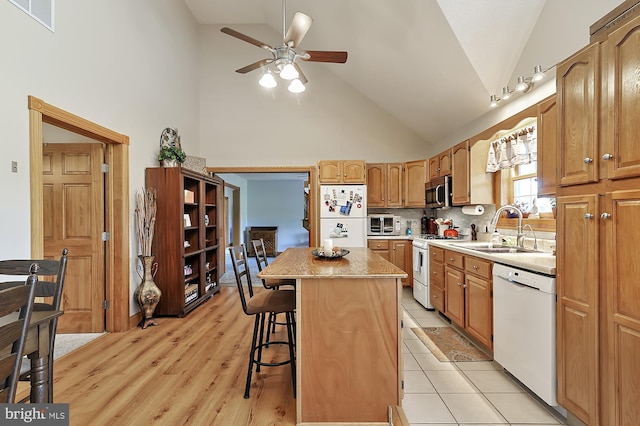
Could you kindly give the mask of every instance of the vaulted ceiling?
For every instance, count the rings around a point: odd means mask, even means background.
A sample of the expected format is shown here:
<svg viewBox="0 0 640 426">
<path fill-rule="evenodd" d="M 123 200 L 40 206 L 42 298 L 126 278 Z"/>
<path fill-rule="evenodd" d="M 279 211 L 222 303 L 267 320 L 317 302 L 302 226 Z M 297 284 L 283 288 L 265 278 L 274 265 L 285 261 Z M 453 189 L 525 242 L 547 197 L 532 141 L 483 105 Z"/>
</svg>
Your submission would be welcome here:
<svg viewBox="0 0 640 426">
<path fill-rule="evenodd" d="M 301 11 L 312 17 L 314 22 L 298 50 L 346 50 L 349 54 L 347 64 L 316 64 L 302 63 L 301 67 L 323 66 L 355 88 L 427 141 L 437 141 L 489 111 L 489 99 L 492 94 L 500 95 L 504 86 L 514 86 L 518 75 L 532 76 L 535 64 L 549 69 L 565 56 L 552 47 L 532 49 L 539 57 L 524 57 L 523 53 L 545 7 L 545 0 L 289 0 L 286 5 L 286 27 L 290 25 L 294 12 Z M 200 24 L 228 25 L 233 28 L 233 24 L 267 24 L 280 34 L 283 30 L 282 0 L 184 0 Z M 238 49 L 254 49 L 256 61 L 267 56 L 254 46 L 238 41 Z M 260 40 L 275 46 L 282 40 Z"/>
</svg>

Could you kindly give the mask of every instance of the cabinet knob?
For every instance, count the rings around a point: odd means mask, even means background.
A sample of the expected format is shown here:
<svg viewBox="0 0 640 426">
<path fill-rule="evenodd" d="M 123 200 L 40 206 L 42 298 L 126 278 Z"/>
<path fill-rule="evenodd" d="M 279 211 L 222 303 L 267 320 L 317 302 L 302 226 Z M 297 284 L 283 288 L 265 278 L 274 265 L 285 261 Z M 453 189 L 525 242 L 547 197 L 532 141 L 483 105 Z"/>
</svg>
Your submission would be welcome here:
<svg viewBox="0 0 640 426">
<path fill-rule="evenodd" d="M 476 265 L 472 265 L 472 268 L 477 270 L 478 268 L 478 266 Z"/>
<path fill-rule="evenodd" d="M 593 214 L 587 213 L 584 216 L 585 219 L 592 219 L 594 217 Z"/>
<path fill-rule="evenodd" d="M 609 160 L 613 158 L 613 155 L 608 153 L 604 153 L 606 154 L 602 155 L 602 159 L 605 160 Z"/>
<path fill-rule="evenodd" d="M 600 217 L 602 218 L 600 219 L 609 219 L 611 218 L 611 214 L 605 212 L 603 213 L 602 213 Z"/>
<path fill-rule="evenodd" d="M 433 297 L 435 299 L 439 298 L 438 297 L 438 296 L 434 294 Z"/>
<path fill-rule="evenodd" d="M 452 257 L 448 260 L 453 261 L 454 261 L 454 258 Z"/>
<path fill-rule="evenodd" d="M 458 281 L 457 286 L 461 286 L 463 285 L 459 282 Z"/>
<path fill-rule="evenodd" d="M 592 163 L 593 161 L 593 159 L 588 157 L 584 158 L 583 162 L 586 164 Z"/>
</svg>

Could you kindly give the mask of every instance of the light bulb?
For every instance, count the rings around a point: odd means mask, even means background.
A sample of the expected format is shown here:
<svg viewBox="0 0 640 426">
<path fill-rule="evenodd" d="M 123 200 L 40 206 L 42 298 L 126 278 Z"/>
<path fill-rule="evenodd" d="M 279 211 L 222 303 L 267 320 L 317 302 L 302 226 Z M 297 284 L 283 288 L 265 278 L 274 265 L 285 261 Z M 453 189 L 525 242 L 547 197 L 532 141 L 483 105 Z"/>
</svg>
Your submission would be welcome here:
<svg viewBox="0 0 640 426">
<path fill-rule="evenodd" d="M 306 89 L 304 85 L 300 80 L 296 78 L 291 83 L 288 88 L 289 91 L 293 93 L 300 93 L 305 91 Z"/>
<path fill-rule="evenodd" d="M 262 87 L 269 88 L 273 88 L 277 86 L 277 82 L 269 70 L 268 72 L 263 75 L 259 81 L 259 83 Z"/>
<path fill-rule="evenodd" d="M 515 89 L 516 91 L 525 92 L 529 87 L 529 85 L 525 80 L 524 76 L 519 76 L 517 80 L 517 86 L 516 84 Z"/>
<path fill-rule="evenodd" d="M 502 99 L 505 100 L 509 99 L 511 96 L 511 91 L 508 86 L 507 86 L 503 88 Z"/>
<path fill-rule="evenodd" d="M 295 79 L 299 77 L 299 74 L 295 67 L 290 63 L 289 63 L 284 66 L 280 72 L 280 77 L 286 80 L 291 80 Z"/>
<path fill-rule="evenodd" d="M 535 81 L 539 81 L 545 78 L 545 73 L 542 69 L 541 65 L 537 65 L 534 69 L 534 74 L 532 78 L 532 81 L 537 82 Z"/>
<path fill-rule="evenodd" d="M 490 98 L 490 105 L 491 107 L 495 107 L 497 106 L 500 99 L 495 95 L 491 95 Z"/>
</svg>

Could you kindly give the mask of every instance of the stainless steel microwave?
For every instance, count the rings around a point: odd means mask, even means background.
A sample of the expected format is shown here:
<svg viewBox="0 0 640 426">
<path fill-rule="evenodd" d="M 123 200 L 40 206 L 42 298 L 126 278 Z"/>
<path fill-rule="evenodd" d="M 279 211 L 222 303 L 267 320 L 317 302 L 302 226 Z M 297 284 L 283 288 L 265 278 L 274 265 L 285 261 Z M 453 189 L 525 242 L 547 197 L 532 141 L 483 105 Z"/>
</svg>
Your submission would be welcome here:
<svg viewBox="0 0 640 426">
<path fill-rule="evenodd" d="M 400 235 L 401 221 L 400 217 L 396 216 L 379 214 L 380 215 L 369 215 L 367 219 L 368 223 L 367 230 L 367 234 L 371 236 L 383 236 L 381 235 L 389 236 Z"/>
<path fill-rule="evenodd" d="M 452 181 L 451 176 L 444 176 L 432 180 L 425 185 L 425 199 L 427 208 L 444 209 L 452 207 Z"/>
</svg>

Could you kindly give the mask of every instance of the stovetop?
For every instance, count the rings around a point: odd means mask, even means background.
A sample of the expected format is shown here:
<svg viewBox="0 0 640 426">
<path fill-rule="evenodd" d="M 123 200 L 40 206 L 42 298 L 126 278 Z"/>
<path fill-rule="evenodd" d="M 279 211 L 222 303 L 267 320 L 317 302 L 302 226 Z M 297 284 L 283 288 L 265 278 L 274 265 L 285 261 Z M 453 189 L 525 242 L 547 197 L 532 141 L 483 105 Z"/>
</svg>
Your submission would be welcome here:
<svg viewBox="0 0 640 426">
<path fill-rule="evenodd" d="M 428 245 L 428 240 L 458 240 L 458 237 L 449 237 L 441 236 L 437 234 L 422 234 L 414 237 L 413 242 L 413 246 L 421 248 L 426 248 Z"/>
</svg>

